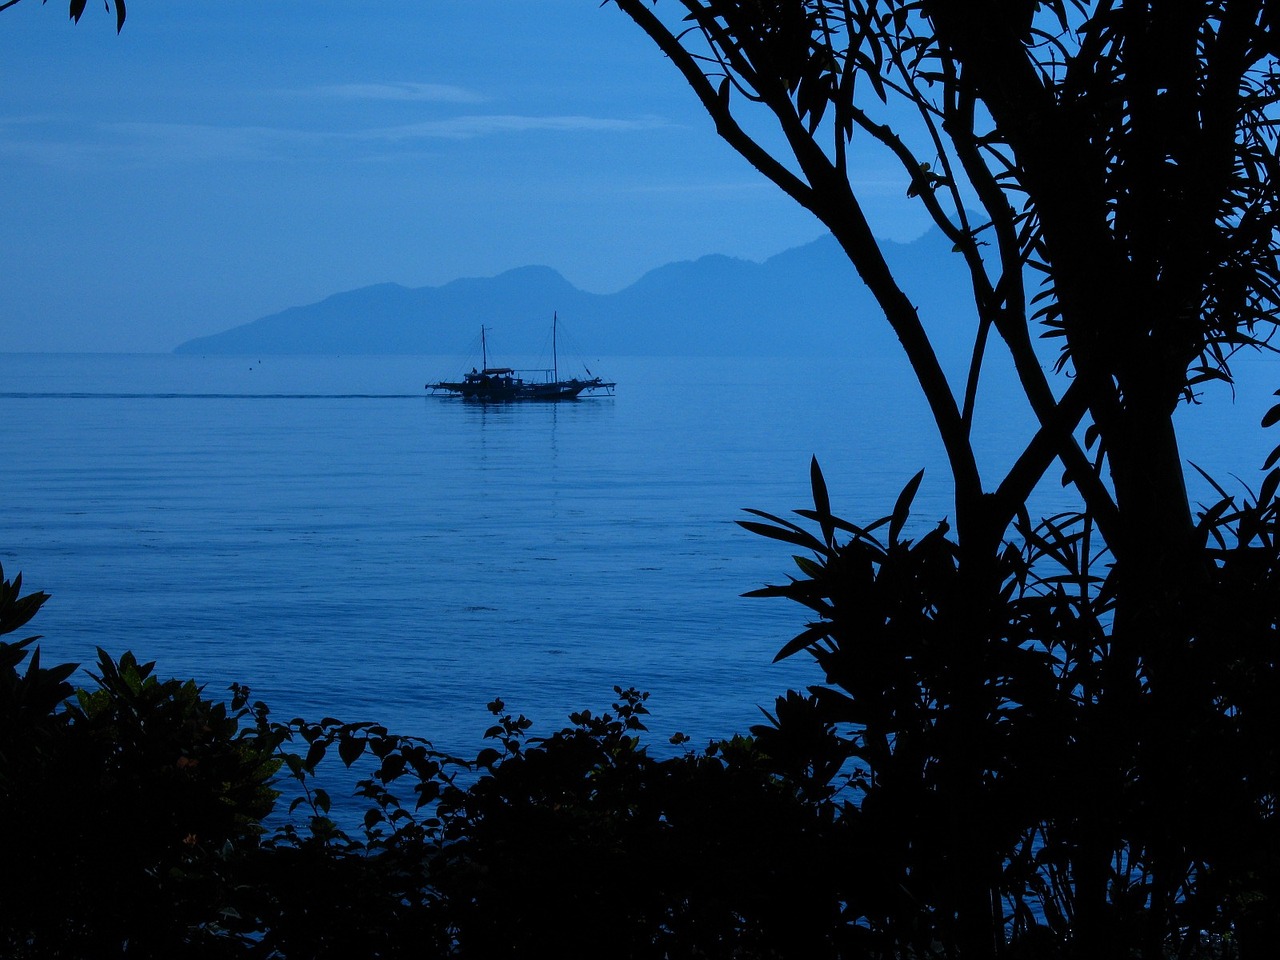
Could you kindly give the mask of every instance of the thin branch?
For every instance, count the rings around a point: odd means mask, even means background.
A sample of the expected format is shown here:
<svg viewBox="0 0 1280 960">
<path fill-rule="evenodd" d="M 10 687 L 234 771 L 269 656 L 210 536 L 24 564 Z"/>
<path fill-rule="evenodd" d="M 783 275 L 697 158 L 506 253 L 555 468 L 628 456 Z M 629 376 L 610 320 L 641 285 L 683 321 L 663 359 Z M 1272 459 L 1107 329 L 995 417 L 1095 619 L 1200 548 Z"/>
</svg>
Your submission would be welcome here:
<svg viewBox="0 0 1280 960">
<path fill-rule="evenodd" d="M 742 130 L 730 113 L 727 95 L 723 95 L 714 88 L 695 58 L 648 8 L 643 0 L 613 0 L 616 6 L 635 21 L 671 60 L 690 85 L 715 124 L 717 133 L 753 166 L 795 200 L 807 208 L 811 207 L 813 191 L 809 187 Z"/>
<path fill-rule="evenodd" d="M 914 306 L 898 286 L 850 184 L 808 132 L 784 83 L 762 80 L 756 91 L 775 117 L 808 184 L 802 184 L 796 176 L 744 134 L 730 115 L 728 101 L 716 93 L 692 56 L 641 0 L 614 0 L 618 7 L 638 24 L 676 64 L 715 121 L 718 132 L 745 157 L 829 227 L 874 296 L 903 347 L 932 412 L 956 483 L 957 525 L 967 525 L 980 515 L 981 485 L 976 458 L 944 372 Z M 695 20 L 712 32 L 712 41 L 727 43 L 730 38 L 698 12 L 695 0 L 683 0 Z M 874 129 L 878 127 L 862 114 L 858 125 Z"/>
</svg>

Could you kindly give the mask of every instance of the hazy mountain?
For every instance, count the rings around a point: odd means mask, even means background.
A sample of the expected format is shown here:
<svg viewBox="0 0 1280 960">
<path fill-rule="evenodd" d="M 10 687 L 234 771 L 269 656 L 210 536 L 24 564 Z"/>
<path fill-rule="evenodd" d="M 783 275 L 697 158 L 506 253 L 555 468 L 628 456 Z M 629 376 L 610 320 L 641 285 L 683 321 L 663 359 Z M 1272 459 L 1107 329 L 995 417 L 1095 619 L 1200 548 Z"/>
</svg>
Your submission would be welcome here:
<svg viewBox="0 0 1280 960">
<path fill-rule="evenodd" d="M 365 353 L 459 353 L 476 338 L 481 324 L 497 327 L 508 350 L 526 350 L 540 343 L 554 311 L 571 327 L 575 343 L 595 355 L 799 355 L 821 353 L 866 357 L 898 349 L 878 308 L 833 238 L 828 235 L 759 263 L 717 255 L 660 266 L 617 294 L 599 295 L 578 290 L 553 269 L 531 265 L 493 277 L 456 280 L 443 286 L 412 289 L 394 284 L 382 284 L 333 295 L 317 303 L 292 308 L 179 346 L 175 352 L 209 354 Z M 942 353 L 967 339 L 963 265 L 936 231 L 910 244 L 886 244 L 886 253 L 906 290 L 930 323 Z"/>
</svg>

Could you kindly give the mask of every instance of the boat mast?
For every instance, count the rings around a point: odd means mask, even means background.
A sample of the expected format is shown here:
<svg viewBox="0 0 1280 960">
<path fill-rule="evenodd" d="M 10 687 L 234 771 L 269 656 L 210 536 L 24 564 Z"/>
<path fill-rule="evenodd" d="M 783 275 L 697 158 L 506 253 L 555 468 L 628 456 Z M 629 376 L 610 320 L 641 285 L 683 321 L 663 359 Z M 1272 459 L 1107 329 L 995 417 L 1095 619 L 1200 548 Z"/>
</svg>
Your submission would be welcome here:
<svg viewBox="0 0 1280 960">
<path fill-rule="evenodd" d="M 482 372 L 487 370 L 487 350 L 485 328 L 482 323 Z"/>
<path fill-rule="evenodd" d="M 557 330 L 558 313 L 553 310 L 553 381 L 558 382 L 558 355 L 556 342 Z"/>
</svg>

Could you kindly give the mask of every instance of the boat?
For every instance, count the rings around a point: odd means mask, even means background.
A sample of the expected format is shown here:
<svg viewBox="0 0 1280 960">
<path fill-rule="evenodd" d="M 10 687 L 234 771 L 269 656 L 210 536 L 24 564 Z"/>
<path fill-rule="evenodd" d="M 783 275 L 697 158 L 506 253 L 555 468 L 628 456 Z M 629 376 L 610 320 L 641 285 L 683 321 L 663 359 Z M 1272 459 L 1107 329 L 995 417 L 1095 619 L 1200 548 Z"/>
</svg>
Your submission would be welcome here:
<svg viewBox="0 0 1280 960">
<path fill-rule="evenodd" d="M 557 335 L 558 317 L 553 315 L 552 338 L 552 368 L 541 370 L 519 370 L 507 367 L 492 367 L 488 365 L 486 330 L 482 324 L 481 331 L 482 362 L 479 369 L 473 368 L 458 380 L 441 380 L 424 386 L 433 393 L 483 402 L 548 401 L 575 400 L 585 393 L 601 392 L 612 396 L 616 384 L 591 375 L 591 370 L 586 370 L 589 380 L 576 377 L 560 380 L 558 366 Z"/>
</svg>

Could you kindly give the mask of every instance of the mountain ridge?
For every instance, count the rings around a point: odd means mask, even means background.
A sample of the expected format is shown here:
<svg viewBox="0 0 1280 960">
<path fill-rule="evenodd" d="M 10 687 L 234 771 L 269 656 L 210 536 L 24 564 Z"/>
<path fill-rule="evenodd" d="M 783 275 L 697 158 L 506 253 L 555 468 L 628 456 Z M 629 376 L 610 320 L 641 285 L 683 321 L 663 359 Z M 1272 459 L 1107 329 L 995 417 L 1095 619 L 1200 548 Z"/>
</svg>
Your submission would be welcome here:
<svg viewBox="0 0 1280 960">
<path fill-rule="evenodd" d="M 756 262 L 717 253 L 658 266 L 615 294 L 596 294 L 580 290 L 549 265 L 524 265 L 490 277 L 462 277 L 438 286 L 411 288 L 390 281 L 336 293 L 314 303 L 291 307 L 218 333 L 183 342 L 173 352 L 185 354 L 448 354 L 472 340 L 479 325 L 504 324 L 534 342 L 545 334 L 541 321 L 556 313 L 572 323 L 575 339 L 599 355 L 782 356 L 822 353 L 853 356 L 881 355 L 899 350 L 892 333 L 870 294 L 830 234 Z M 959 322 L 956 293 L 965 276 L 958 257 L 936 257 L 951 248 L 936 230 L 908 244 L 884 243 L 887 260 L 931 327 L 941 352 L 949 352 L 966 325 Z"/>
</svg>

